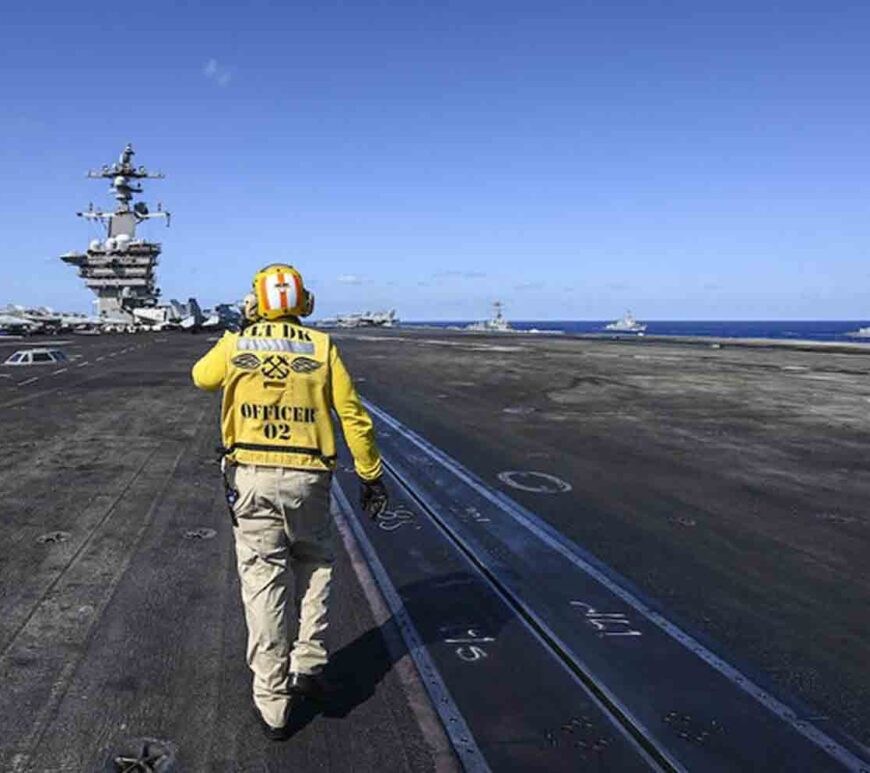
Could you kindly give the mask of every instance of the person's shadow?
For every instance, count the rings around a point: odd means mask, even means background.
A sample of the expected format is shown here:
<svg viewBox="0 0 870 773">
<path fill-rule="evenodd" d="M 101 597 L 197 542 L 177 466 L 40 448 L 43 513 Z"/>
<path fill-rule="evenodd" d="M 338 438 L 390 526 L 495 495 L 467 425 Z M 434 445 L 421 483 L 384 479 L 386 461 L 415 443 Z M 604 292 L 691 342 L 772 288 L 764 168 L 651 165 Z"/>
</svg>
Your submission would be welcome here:
<svg viewBox="0 0 870 773">
<path fill-rule="evenodd" d="M 291 738 L 319 715 L 342 719 L 374 695 L 377 686 L 392 668 L 395 662 L 408 652 L 393 616 L 380 626 L 371 628 L 331 655 L 324 675 L 332 687 L 325 700 L 319 702 L 305 699 L 293 706 L 288 722 Z M 450 629 L 485 628 L 488 636 L 496 636 L 510 616 L 510 612 L 503 604 L 489 605 L 485 609 L 475 604 L 474 618 L 457 612 L 456 596 L 464 592 L 474 597 L 481 592 L 484 579 L 462 571 L 399 587 L 399 594 L 424 644 L 443 641 L 445 625 Z"/>
</svg>

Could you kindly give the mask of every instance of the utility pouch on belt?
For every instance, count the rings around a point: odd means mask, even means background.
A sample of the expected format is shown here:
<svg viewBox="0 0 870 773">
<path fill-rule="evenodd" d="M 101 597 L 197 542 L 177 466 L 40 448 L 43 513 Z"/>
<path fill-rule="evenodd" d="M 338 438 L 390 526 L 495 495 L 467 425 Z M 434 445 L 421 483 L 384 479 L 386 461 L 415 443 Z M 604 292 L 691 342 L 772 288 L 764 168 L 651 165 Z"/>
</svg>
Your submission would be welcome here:
<svg viewBox="0 0 870 773">
<path fill-rule="evenodd" d="M 220 455 L 220 467 L 226 502 L 228 507 L 231 521 L 234 527 L 238 527 L 238 521 L 234 509 L 234 507 L 239 497 L 239 491 L 230 485 L 227 469 L 226 451 L 223 447 L 219 447 L 218 451 Z"/>
</svg>

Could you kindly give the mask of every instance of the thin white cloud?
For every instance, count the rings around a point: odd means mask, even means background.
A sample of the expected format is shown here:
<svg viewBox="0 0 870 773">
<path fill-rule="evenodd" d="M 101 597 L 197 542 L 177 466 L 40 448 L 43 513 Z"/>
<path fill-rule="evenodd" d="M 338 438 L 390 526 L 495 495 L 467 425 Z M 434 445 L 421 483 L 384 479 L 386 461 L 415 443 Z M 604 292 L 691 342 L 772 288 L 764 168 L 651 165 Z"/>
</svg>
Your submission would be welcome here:
<svg viewBox="0 0 870 773">
<path fill-rule="evenodd" d="M 474 279 L 479 279 L 484 278 L 488 275 L 484 272 L 468 270 L 445 270 L 434 273 L 432 278 L 451 278 Z"/>
<path fill-rule="evenodd" d="M 357 275 L 349 274 L 345 274 L 337 276 L 337 281 L 342 284 L 357 285 L 363 284 L 365 280 Z"/>
<path fill-rule="evenodd" d="M 231 80 L 232 76 L 232 72 L 212 57 L 204 65 L 202 71 L 203 75 L 208 79 L 214 82 L 221 87 L 227 86 Z"/>
</svg>

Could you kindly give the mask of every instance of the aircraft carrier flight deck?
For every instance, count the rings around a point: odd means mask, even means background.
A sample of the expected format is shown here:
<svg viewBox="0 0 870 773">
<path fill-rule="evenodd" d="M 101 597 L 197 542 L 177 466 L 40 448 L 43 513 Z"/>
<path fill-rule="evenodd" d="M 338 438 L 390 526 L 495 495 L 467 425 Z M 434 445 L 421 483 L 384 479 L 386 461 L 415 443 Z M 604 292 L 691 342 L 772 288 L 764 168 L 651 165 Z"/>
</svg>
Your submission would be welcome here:
<svg viewBox="0 0 870 773">
<path fill-rule="evenodd" d="M 62 348 L 69 362 L 0 370 L 0 517 L 5 538 L 0 564 L 0 770 L 7 771 L 531 771 L 870 771 L 870 657 L 866 440 L 870 424 L 870 357 L 859 352 L 658 342 L 397 329 L 334 331 L 336 340 L 375 421 L 392 497 L 390 508 L 376 523 L 362 515 L 346 448 L 334 477 L 333 507 L 339 556 L 330 615 L 330 678 L 338 687 L 324 704 L 306 703 L 293 711 L 293 736 L 278 744 L 262 738 L 251 715 L 243 613 L 217 459 L 219 400 L 192 387 L 189 368 L 213 342 L 207 334 L 167 333 L 0 341 L 0 358 L 33 344 Z"/>
</svg>

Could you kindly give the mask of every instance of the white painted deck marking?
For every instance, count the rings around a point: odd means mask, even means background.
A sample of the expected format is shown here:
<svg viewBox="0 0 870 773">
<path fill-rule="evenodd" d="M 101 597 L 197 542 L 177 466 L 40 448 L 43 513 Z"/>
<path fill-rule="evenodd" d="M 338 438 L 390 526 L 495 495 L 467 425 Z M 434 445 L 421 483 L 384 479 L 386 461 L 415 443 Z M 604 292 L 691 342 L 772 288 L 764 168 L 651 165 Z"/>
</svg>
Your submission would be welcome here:
<svg viewBox="0 0 870 773">
<path fill-rule="evenodd" d="M 415 523 L 414 513 L 410 510 L 402 508 L 398 508 L 394 510 L 385 510 L 377 517 L 377 524 L 380 529 L 387 532 L 394 531 L 406 524 L 411 525 L 417 529 L 422 528 Z"/>
<path fill-rule="evenodd" d="M 39 380 L 39 378 L 38 377 L 34 377 L 27 380 L 18 383 L 19 386 L 24 386 L 35 382 Z"/>
<path fill-rule="evenodd" d="M 68 371 L 68 368 L 64 368 L 53 372 L 52 375 L 54 376 Z"/>
<path fill-rule="evenodd" d="M 493 491 L 460 463 L 412 431 L 367 399 L 362 402 L 371 412 L 446 469 L 566 558 L 684 646 L 758 702 L 853 773 L 868 773 L 870 766 L 809 721 L 798 718 L 793 709 L 769 693 L 732 665 L 711 651 L 661 614 L 648 606 L 607 574 L 579 555 L 570 541 L 536 515 L 498 492 Z"/>
<path fill-rule="evenodd" d="M 78 368 L 84 367 L 88 365 L 89 363 L 89 361 L 85 361 L 75 366 Z"/>
<path fill-rule="evenodd" d="M 471 506 L 466 506 L 464 512 L 464 514 L 472 520 L 477 523 L 487 523 L 491 522 L 491 519 L 484 517 L 475 507 Z"/>
<path fill-rule="evenodd" d="M 462 631 L 458 636 L 454 634 L 454 637 L 444 639 L 444 643 L 454 645 L 458 644 L 460 646 L 455 647 L 455 654 L 460 660 L 470 663 L 479 661 L 488 657 L 487 651 L 480 645 L 495 642 L 495 638 L 490 636 L 483 635 L 473 628 L 469 628 Z"/>
<path fill-rule="evenodd" d="M 505 471 L 498 474 L 499 480 L 514 488 L 529 492 L 549 494 L 566 493 L 573 489 L 570 484 L 551 474 L 534 471 Z"/>
<path fill-rule="evenodd" d="M 632 623 L 624 613 L 600 612 L 586 602 L 575 600 L 571 600 L 570 605 L 581 609 L 588 624 L 594 628 L 601 636 L 632 637 L 642 637 L 642 632 L 632 628 Z"/>
</svg>

